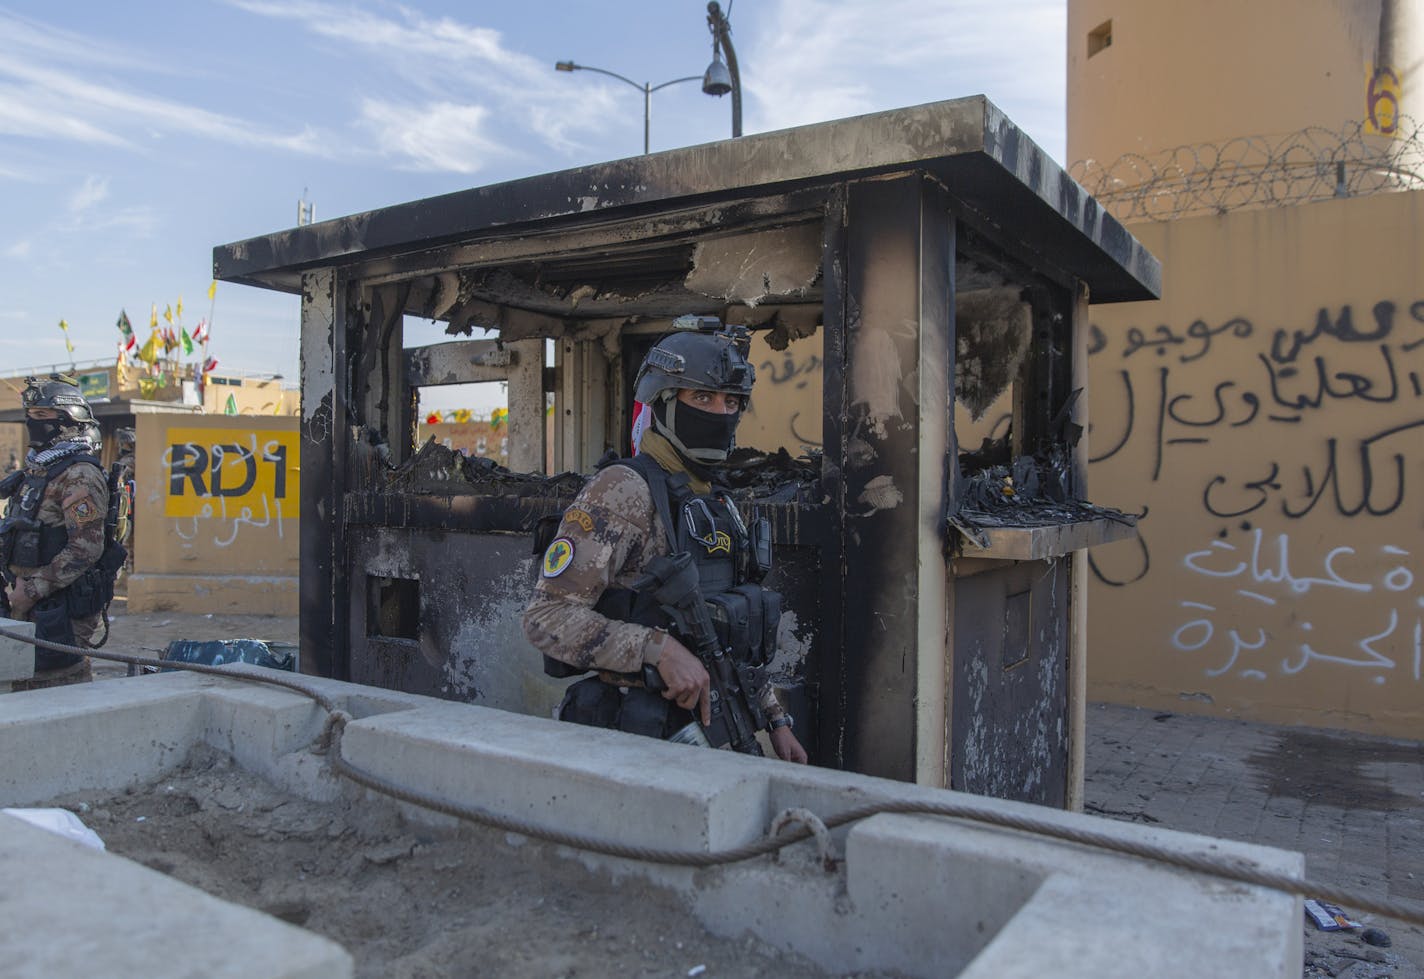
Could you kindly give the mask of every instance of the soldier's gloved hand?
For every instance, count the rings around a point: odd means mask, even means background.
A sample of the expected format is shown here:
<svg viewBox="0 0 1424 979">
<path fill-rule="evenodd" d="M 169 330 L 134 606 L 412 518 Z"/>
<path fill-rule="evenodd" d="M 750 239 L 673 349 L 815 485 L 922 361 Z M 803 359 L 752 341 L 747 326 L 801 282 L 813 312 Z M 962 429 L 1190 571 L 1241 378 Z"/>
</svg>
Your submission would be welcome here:
<svg viewBox="0 0 1424 979">
<path fill-rule="evenodd" d="M 22 581 L 17 580 L 14 585 L 6 586 L 6 594 L 10 608 L 10 618 L 18 621 L 27 619 L 34 604 L 33 600 L 29 597 Z"/>
<path fill-rule="evenodd" d="M 685 709 L 698 711 L 703 726 L 711 723 L 710 702 L 710 678 L 700 660 L 684 646 L 671 636 L 665 636 L 656 667 L 666 687 L 661 695 Z"/>
</svg>

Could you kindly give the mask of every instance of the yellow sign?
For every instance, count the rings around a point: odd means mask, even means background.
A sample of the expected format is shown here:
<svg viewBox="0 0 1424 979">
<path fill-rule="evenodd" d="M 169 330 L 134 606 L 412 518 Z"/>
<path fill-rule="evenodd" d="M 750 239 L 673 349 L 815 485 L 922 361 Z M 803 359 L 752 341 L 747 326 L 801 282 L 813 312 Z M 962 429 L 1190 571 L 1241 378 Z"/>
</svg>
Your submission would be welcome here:
<svg viewBox="0 0 1424 979">
<path fill-rule="evenodd" d="M 171 517 L 212 517 L 256 520 L 296 518 L 299 511 L 299 432 L 289 431 L 200 428 L 170 428 L 164 458 L 167 475 L 165 515 Z"/>
<path fill-rule="evenodd" d="M 1400 109 L 1401 85 L 1399 74 L 1390 66 L 1375 66 L 1367 74 L 1365 133 L 1376 135 L 1397 136 Z"/>
</svg>

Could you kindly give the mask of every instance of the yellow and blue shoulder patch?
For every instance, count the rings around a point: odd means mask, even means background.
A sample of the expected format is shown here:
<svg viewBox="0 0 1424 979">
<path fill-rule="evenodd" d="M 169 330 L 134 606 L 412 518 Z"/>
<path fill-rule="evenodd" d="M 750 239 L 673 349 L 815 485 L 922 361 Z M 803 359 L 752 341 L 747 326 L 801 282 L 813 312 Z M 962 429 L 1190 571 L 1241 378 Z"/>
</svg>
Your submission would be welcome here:
<svg viewBox="0 0 1424 979">
<path fill-rule="evenodd" d="M 572 540 L 566 537 L 558 537 L 550 544 L 545 553 L 542 564 L 542 575 L 546 578 L 554 578 L 563 573 L 571 564 L 574 554 L 574 544 Z"/>
</svg>

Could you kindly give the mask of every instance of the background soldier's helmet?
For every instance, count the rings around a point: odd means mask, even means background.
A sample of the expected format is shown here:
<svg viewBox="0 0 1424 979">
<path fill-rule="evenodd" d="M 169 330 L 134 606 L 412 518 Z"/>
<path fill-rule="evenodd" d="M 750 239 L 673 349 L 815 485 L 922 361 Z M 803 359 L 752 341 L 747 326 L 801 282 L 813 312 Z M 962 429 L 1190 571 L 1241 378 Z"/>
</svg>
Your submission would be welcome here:
<svg viewBox="0 0 1424 979">
<path fill-rule="evenodd" d="M 651 408 L 652 428 L 670 442 L 684 458 L 696 463 L 713 463 L 725 460 L 735 443 L 734 434 L 740 415 L 713 415 L 675 401 L 678 390 L 700 390 L 740 395 L 744 410 L 749 403 L 756 372 L 748 359 L 751 334 L 743 327 L 671 334 L 658 342 L 647 354 L 634 383 L 634 397 Z M 721 327 L 715 319 L 707 318 L 713 327 Z"/>
<path fill-rule="evenodd" d="M 131 454 L 135 451 L 136 443 L 136 433 L 134 428 L 127 427 L 117 429 L 116 435 L 118 447 L 120 454 Z"/>
<path fill-rule="evenodd" d="M 48 379 L 26 378 L 26 386 L 22 393 L 22 405 L 28 411 L 33 408 L 50 408 L 58 412 L 61 417 L 53 420 L 27 419 L 31 445 L 42 448 L 57 442 L 87 440 L 97 447 L 100 437 L 99 426 L 87 402 L 74 382 L 62 375 L 52 374 Z"/>
</svg>

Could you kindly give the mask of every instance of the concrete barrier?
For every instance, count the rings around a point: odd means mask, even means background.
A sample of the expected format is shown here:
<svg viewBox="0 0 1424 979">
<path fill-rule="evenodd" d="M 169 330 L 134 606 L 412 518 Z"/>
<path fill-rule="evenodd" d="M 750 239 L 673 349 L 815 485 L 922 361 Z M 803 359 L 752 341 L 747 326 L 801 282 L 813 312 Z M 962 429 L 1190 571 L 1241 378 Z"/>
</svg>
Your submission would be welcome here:
<svg viewBox="0 0 1424 979">
<path fill-rule="evenodd" d="M 1031 835 L 936 817 L 878 815 L 832 834 L 843 859 L 827 872 L 808 841 L 772 857 L 703 870 L 660 866 L 570 851 L 584 862 L 652 880 L 678 892 L 711 932 L 734 937 L 749 933 L 833 971 L 894 969 L 910 975 L 980 977 L 1015 975 L 1196 977 L 1203 974 L 1297 977 L 1302 969 L 1301 908 L 1297 898 Z M 351 714 L 342 753 L 353 764 L 406 786 L 500 813 L 626 843 L 707 851 L 758 839 L 778 811 L 799 805 L 825 816 L 881 799 L 964 800 L 943 790 L 681 746 L 453 703 L 306 677 Z M 321 710 L 301 695 L 233 679 L 166 674 L 26 693 L 0 700 L 0 806 L 33 805 L 67 792 L 139 784 L 180 763 L 187 750 L 204 743 L 230 753 L 242 766 L 302 796 L 322 800 L 339 790 L 322 759 L 307 748 L 325 719 Z M 975 799 L 976 805 L 1184 851 L 1205 851 L 1299 878 L 1304 866 L 1301 855 L 989 799 Z M 43 872 L 55 882 L 45 899 L 58 902 L 88 886 L 85 874 L 69 864 Z M 32 858 L 19 851 L 5 858 L 15 874 L 40 874 Z M 433 825 L 450 819 L 407 805 L 409 818 Z M 153 906 L 115 901 L 121 935 L 126 907 Z M 49 943 L 41 928 L 18 940 Z"/>
<path fill-rule="evenodd" d="M 34 646 L 16 639 L 0 636 L 0 693 L 9 692 L 14 682 L 31 678 L 34 672 Z M 0 628 L 33 636 L 34 624 L 0 617 Z"/>
<path fill-rule="evenodd" d="M 261 976 L 276 979 L 345 979 L 353 974 L 352 957 L 336 943 L 262 913 L 211 896 L 140 864 L 78 844 L 0 813 L 0 859 L 11 881 L 24 881 L 23 894 L 9 887 L 0 904 L 4 923 L 2 972 L 13 979 L 50 979 L 57 976 L 202 976 L 211 979 L 244 979 Z"/>
</svg>

